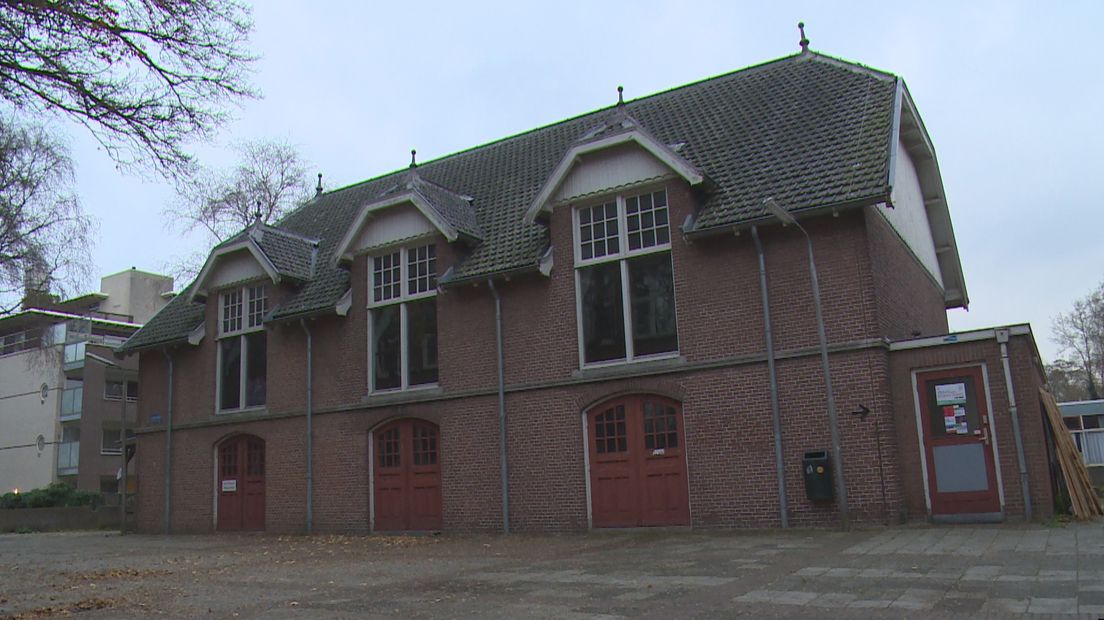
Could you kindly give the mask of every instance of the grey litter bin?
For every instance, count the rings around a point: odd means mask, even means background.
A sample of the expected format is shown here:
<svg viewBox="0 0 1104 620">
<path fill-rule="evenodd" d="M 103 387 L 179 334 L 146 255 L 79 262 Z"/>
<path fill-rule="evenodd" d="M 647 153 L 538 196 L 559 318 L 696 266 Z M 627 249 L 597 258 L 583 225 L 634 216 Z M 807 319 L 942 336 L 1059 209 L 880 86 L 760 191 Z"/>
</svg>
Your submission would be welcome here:
<svg viewBox="0 0 1104 620">
<path fill-rule="evenodd" d="M 834 499 L 834 490 L 830 460 L 828 451 L 805 452 L 802 462 L 805 486 L 807 497 L 813 502 L 828 502 Z"/>
</svg>

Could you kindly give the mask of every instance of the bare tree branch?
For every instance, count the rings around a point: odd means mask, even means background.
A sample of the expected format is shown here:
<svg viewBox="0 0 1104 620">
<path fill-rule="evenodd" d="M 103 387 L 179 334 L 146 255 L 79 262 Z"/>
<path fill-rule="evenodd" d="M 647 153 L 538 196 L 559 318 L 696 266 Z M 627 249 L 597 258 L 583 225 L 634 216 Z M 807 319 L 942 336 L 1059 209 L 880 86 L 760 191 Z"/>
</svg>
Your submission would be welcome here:
<svg viewBox="0 0 1104 620">
<path fill-rule="evenodd" d="M 1069 355 L 1069 361 L 1076 365 L 1084 381 L 1088 397 L 1092 399 L 1100 399 L 1100 387 L 1104 381 L 1104 283 L 1087 296 L 1074 302 L 1073 309 L 1055 318 L 1052 325 L 1052 339 L 1059 345 L 1062 355 Z"/>
<path fill-rule="evenodd" d="M 188 140 L 209 139 L 216 128 L 227 120 L 229 106 L 257 95 L 247 81 L 254 58 L 245 48 L 252 25 L 249 8 L 237 0 L 71 0 L 62 2 L 43 0 L 0 0 L 0 97 L 21 111 L 59 113 L 85 126 L 118 164 L 125 166 L 150 166 L 174 179 L 189 171 L 192 159 L 183 147 Z"/>
<path fill-rule="evenodd" d="M 305 201 L 311 194 L 307 165 L 293 147 L 285 142 L 263 140 L 238 143 L 234 148 L 238 155 L 238 162 L 231 170 L 198 169 L 177 184 L 177 199 L 163 211 L 169 225 L 186 233 L 198 230 L 204 232 L 212 245 L 223 241 L 254 222 L 258 216 L 266 223 L 277 221 Z M 191 281 L 187 274 L 196 275 L 206 254 L 178 257 L 170 267 L 181 282 Z"/>
<path fill-rule="evenodd" d="M 0 316 L 18 309 L 28 293 L 68 295 L 87 282 L 91 272 L 90 250 L 94 231 L 93 223 L 85 214 L 71 188 L 73 181 L 73 165 L 65 146 L 41 128 L 21 125 L 0 117 Z"/>
</svg>

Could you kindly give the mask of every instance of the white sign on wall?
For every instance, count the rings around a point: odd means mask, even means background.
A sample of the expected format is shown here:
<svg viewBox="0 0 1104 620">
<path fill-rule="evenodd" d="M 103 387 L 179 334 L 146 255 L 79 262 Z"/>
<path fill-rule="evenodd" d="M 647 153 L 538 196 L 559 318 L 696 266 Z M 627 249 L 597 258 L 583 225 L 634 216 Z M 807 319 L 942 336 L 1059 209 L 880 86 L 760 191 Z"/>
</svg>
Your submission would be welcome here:
<svg viewBox="0 0 1104 620">
<path fill-rule="evenodd" d="M 236 492 L 236 479 L 227 479 L 221 481 L 221 488 L 222 492 Z"/>
</svg>

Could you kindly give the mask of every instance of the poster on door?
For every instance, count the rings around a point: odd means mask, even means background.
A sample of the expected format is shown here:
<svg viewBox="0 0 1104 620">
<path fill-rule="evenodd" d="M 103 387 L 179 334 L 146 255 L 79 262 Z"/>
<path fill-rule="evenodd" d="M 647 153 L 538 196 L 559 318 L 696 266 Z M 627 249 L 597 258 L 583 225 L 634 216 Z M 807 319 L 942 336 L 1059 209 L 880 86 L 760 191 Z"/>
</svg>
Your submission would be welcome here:
<svg viewBox="0 0 1104 620">
<path fill-rule="evenodd" d="M 949 435 L 963 435 L 969 433 L 965 404 L 967 399 L 965 382 L 935 385 L 936 402 L 943 414 L 945 432 Z"/>
<path fill-rule="evenodd" d="M 966 383 L 952 383 L 950 384 L 936 385 L 935 388 L 937 404 L 941 406 L 948 405 L 964 405 L 966 402 Z"/>
<path fill-rule="evenodd" d="M 952 434 L 961 435 L 969 433 L 966 411 L 965 407 L 960 405 L 948 405 L 942 407 L 944 422 L 944 427 L 947 434 Z"/>
</svg>

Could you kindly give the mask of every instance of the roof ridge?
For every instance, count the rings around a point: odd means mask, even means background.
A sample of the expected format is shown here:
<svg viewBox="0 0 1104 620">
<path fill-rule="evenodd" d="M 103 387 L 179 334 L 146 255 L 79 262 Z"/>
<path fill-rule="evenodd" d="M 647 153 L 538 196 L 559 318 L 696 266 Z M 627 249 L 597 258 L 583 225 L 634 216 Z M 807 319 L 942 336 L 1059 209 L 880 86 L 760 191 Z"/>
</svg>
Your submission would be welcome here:
<svg viewBox="0 0 1104 620">
<path fill-rule="evenodd" d="M 895 81 L 900 77 L 891 72 L 875 68 L 853 61 L 811 50 L 808 54 L 803 56 L 808 58 L 808 61 L 814 61 L 821 62 L 870 76 L 883 81 Z"/>
<path fill-rule="evenodd" d="M 452 195 L 467 202 L 471 202 L 475 199 L 470 195 L 464 194 L 427 179 L 420 175 L 416 175 L 414 178 L 416 183 L 421 183 Z"/>
<path fill-rule="evenodd" d="M 310 237 L 289 231 L 270 224 L 262 224 L 265 233 L 272 232 L 296 239 L 315 245 L 320 244 L 320 238 L 316 237 Z"/>
</svg>

